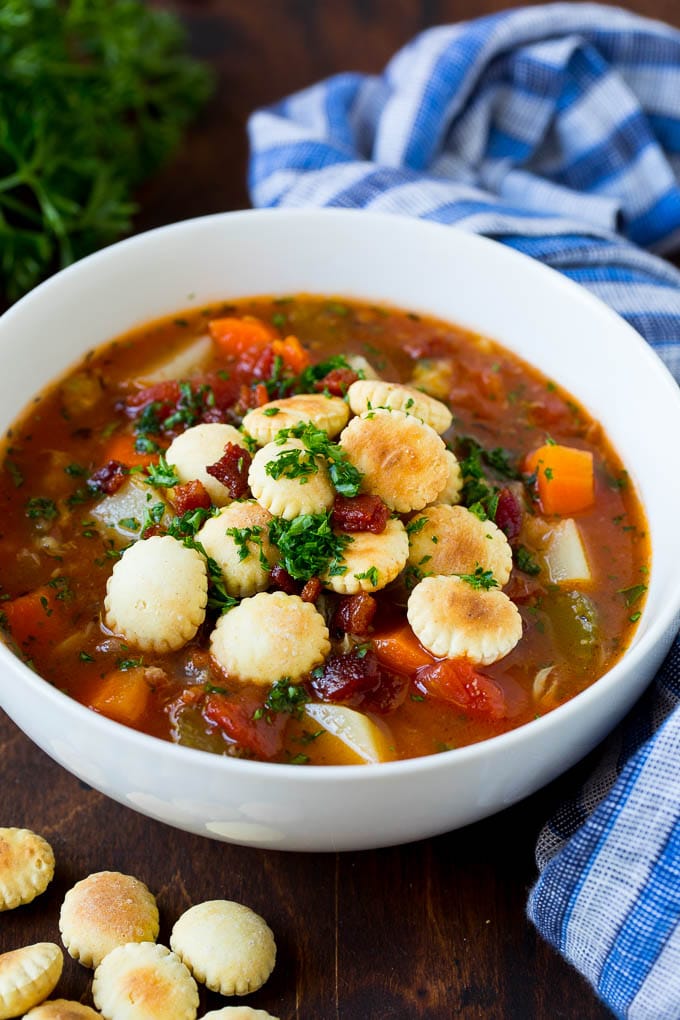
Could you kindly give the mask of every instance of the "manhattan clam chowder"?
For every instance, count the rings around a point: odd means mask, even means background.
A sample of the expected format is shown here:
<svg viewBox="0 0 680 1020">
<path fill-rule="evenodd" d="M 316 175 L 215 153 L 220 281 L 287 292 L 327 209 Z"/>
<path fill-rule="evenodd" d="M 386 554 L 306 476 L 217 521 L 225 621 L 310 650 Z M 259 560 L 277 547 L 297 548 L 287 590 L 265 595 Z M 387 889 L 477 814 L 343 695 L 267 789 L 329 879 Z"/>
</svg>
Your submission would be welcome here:
<svg viewBox="0 0 680 1020">
<path fill-rule="evenodd" d="M 612 666 L 628 645 L 645 599 L 650 551 L 644 514 L 625 470 L 599 425 L 566 392 L 496 343 L 452 325 L 397 309 L 334 299 L 298 296 L 237 301 L 151 323 L 88 354 L 77 368 L 38 395 L 5 437 L 1 473 L 0 621 L 6 643 L 40 675 L 91 710 L 156 737 L 214 753 L 292 764 L 355 764 L 421 756 L 477 742 L 532 721 L 578 694 Z"/>
</svg>

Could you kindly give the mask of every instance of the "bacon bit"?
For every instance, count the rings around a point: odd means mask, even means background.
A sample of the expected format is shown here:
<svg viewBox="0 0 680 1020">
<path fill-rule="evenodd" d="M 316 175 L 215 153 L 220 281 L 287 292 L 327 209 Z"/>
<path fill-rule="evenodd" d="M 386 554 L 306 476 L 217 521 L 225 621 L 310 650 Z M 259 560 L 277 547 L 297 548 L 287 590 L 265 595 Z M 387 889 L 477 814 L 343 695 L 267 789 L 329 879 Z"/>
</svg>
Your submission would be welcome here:
<svg viewBox="0 0 680 1020">
<path fill-rule="evenodd" d="M 180 485 L 176 486 L 173 491 L 172 498 L 175 509 L 180 516 L 187 512 L 198 508 L 209 509 L 211 505 L 211 499 L 209 494 L 200 480 L 196 479 Z"/>
<path fill-rule="evenodd" d="M 523 517 L 523 510 L 519 501 L 510 488 L 504 488 L 500 490 L 495 517 L 495 524 L 503 531 L 510 542 L 516 540 L 520 534 Z"/>
<path fill-rule="evenodd" d="M 366 592 L 361 592 L 356 594 L 341 598 L 331 620 L 331 628 L 333 632 L 343 631 L 349 634 L 362 635 L 367 633 L 377 609 L 377 603 L 375 598 Z"/>
<path fill-rule="evenodd" d="M 179 382 L 173 380 L 161 382 L 144 388 L 130 394 L 125 401 L 125 409 L 134 417 L 142 409 L 152 403 L 157 402 L 163 406 L 158 417 L 166 416 L 175 408 L 180 396 Z"/>
<path fill-rule="evenodd" d="M 118 461 L 114 460 L 109 460 L 106 464 L 95 472 L 88 480 L 88 484 L 102 492 L 110 495 L 118 491 L 126 480 L 127 474 L 125 466 Z"/>
<path fill-rule="evenodd" d="M 410 687 L 410 681 L 405 675 L 390 673 L 383 670 L 380 683 L 374 690 L 367 692 L 363 698 L 361 707 L 363 711 L 381 714 L 386 714 L 395 710 L 406 700 Z"/>
<path fill-rule="evenodd" d="M 322 590 L 322 585 L 320 579 L 317 577 L 312 577 L 304 585 L 300 594 L 300 598 L 305 602 L 315 603 L 319 596 Z"/>
<path fill-rule="evenodd" d="M 361 702 L 363 695 L 377 687 L 381 680 L 382 673 L 377 657 L 369 650 L 362 656 L 353 651 L 352 653 L 332 655 L 328 658 L 318 675 L 313 675 L 310 685 L 315 693 L 321 700 L 355 705 Z"/>
<path fill-rule="evenodd" d="M 520 604 L 532 603 L 539 596 L 545 594 L 545 587 L 539 580 L 520 571 L 513 569 L 508 583 L 504 589 L 507 596 L 514 602 Z"/>
<path fill-rule="evenodd" d="M 345 497 L 337 494 L 334 502 L 332 514 L 332 526 L 346 532 L 364 532 L 368 531 L 377 534 L 382 533 L 385 529 L 390 513 L 389 509 L 380 497 L 372 495 L 359 495 L 355 497 Z"/>
<path fill-rule="evenodd" d="M 344 397 L 350 385 L 359 379 L 358 374 L 349 368 L 337 368 L 332 370 L 325 376 L 314 384 L 315 391 L 323 392 L 327 392 L 335 396 Z"/>
<path fill-rule="evenodd" d="M 252 459 L 248 451 L 237 444 L 227 443 L 225 447 L 223 456 L 215 463 L 206 467 L 206 472 L 216 479 L 227 488 L 232 499 L 238 499 L 244 496 L 248 491 L 248 472 Z"/>
<path fill-rule="evenodd" d="M 280 565 L 277 564 L 272 569 L 270 573 L 270 581 L 273 586 L 287 594 L 292 595 L 297 594 L 298 590 L 298 585 L 288 572 Z"/>
</svg>

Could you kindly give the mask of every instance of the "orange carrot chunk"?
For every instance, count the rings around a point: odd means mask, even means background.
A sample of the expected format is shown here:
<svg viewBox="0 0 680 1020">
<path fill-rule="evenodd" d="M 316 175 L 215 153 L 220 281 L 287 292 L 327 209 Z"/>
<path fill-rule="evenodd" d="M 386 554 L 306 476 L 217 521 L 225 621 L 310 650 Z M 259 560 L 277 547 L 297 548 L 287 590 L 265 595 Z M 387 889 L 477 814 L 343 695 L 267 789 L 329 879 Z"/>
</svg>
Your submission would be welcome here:
<svg viewBox="0 0 680 1020">
<path fill-rule="evenodd" d="M 116 721 L 131 726 L 138 724 L 146 709 L 151 693 L 151 689 L 145 677 L 145 667 L 135 667 L 128 670 L 117 670 L 110 673 L 99 683 L 96 691 L 90 697 L 87 703 L 90 708 Z"/>
<path fill-rule="evenodd" d="M 408 624 L 404 623 L 389 630 L 376 633 L 371 638 L 374 651 L 380 662 L 385 666 L 405 675 L 412 675 L 417 670 L 425 666 L 431 665 L 437 661 L 420 643 Z"/>
<path fill-rule="evenodd" d="M 12 600 L 0 604 L 0 608 L 7 622 L 8 630 L 17 644 L 25 648 L 30 646 L 35 641 L 52 643 L 64 637 L 64 619 L 63 602 L 57 599 L 58 592 L 55 588 L 44 585 L 31 592 Z"/>
<path fill-rule="evenodd" d="M 129 467 L 145 467 L 158 460 L 158 454 L 137 452 L 135 446 L 137 437 L 131 433 L 121 433 L 113 436 L 107 447 L 104 457 L 104 462 L 112 460 Z"/>
<path fill-rule="evenodd" d="M 525 472 L 536 475 L 536 487 L 543 512 L 550 514 L 567 514 L 586 509 L 594 503 L 594 481 L 593 456 L 591 452 L 558 444 L 545 444 L 527 456 L 524 465 Z"/>
<path fill-rule="evenodd" d="M 310 365 L 310 361 L 309 354 L 303 347 L 297 337 L 291 335 L 282 340 L 276 339 L 272 342 L 272 350 L 274 355 L 281 357 L 284 364 L 293 374 L 299 374 Z"/>
<path fill-rule="evenodd" d="M 228 317 L 212 320 L 207 324 L 213 340 L 218 344 L 223 353 L 234 356 L 239 356 L 257 349 L 263 349 L 270 345 L 276 336 L 275 331 L 265 323 L 251 315 L 242 318 Z"/>
</svg>

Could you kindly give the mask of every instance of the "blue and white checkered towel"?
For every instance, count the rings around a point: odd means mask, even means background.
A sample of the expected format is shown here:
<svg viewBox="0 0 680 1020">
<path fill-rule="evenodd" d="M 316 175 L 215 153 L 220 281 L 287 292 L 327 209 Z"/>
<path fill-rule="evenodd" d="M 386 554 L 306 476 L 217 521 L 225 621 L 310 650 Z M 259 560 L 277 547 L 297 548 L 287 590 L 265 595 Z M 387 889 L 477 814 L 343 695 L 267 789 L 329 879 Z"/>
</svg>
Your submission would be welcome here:
<svg viewBox="0 0 680 1020">
<path fill-rule="evenodd" d="M 252 148 L 250 183 L 255 205 L 361 207 L 430 219 L 496 238 L 572 277 L 610 304 L 645 337 L 680 381 L 680 273 L 649 251 L 668 252 L 680 243 L 680 31 L 615 8 L 591 4 L 566 3 L 516 10 L 425 32 L 397 54 L 380 76 L 342 74 L 253 115 L 249 125 Z M 618 1016 L 646 1020 L 680 1019 L 680 697 L 680 643 L 678 639 L 649 693 L 604 747 L 600 766 L 571 802 L 562 806 L 541 834 L 536 851 L 541 874 L 528 902 L 529 915 L 541 933 L 588 978 L 601 998 Z"/>
</svg>

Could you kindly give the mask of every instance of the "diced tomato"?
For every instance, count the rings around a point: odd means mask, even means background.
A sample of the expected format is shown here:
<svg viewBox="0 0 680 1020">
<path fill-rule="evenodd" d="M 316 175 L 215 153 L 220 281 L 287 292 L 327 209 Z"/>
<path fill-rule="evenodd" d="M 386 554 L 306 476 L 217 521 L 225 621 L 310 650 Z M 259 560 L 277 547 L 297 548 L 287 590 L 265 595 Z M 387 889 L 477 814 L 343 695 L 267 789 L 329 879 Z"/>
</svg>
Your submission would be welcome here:
<svg viewBox="0 0 680 1020">
<path fill-rule="evenodd" d="M 208 694 L 203 711 L 206 718 L 220 727 L 228 738 L 245 750 L 261 758 L 272 759 L 282 748 L 284 731 L 289 717 L 284 713 L 269 713 L 258 719 L 253 718 L 257 710 L 262 707 L 262 701 L 245 692 L 239 701 L 219 693 Z"/>
<path fill-rule="evenodd" d="M 507 717 L 507 708 L 504 693 L 495 681 L 480 672 L 465 659 L 446 659 L 420 669 L 416 673 L 415 684 L 424 694 L 457 704 L 466 711 L 495 720 Z"/>
</svg>

